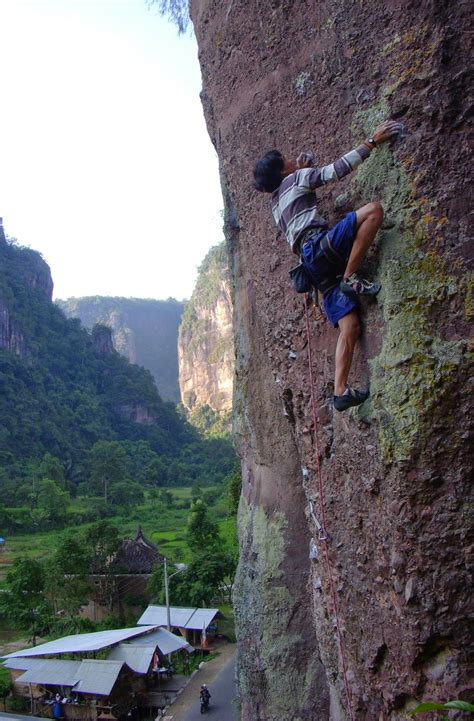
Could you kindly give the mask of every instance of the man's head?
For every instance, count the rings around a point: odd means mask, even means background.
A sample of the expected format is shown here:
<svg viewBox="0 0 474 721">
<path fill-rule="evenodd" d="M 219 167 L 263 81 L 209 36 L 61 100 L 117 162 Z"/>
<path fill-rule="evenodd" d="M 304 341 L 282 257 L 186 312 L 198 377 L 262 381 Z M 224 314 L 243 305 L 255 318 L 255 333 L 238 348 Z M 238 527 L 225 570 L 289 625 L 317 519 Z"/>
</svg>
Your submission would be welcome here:
<svg viewBox="0 0 474 721">
<path fill-rule="evenodd" d="M 295 171 L 297 166 L 294 162 L 289 161 L 277 150 L 272 150 L 264 155 L 256 164 L 254 168 L 254 187 L 258 190 L 262 192 L 272 193 L 279 187 L 284 177 Z"/>
</svg>

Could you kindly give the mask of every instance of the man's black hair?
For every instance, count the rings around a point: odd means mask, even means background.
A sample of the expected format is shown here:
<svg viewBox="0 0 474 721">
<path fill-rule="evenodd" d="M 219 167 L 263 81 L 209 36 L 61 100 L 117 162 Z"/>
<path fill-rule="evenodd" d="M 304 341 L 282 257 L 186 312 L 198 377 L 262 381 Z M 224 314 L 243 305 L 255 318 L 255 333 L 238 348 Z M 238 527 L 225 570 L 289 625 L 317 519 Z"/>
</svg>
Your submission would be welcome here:
<svg viewBox="0 0 474 721">
<path fill-rule="evenodd" d="M 284 159 L 281 153 L 277 150 L 272 150 L 264 155 L 256 164 L 254 168 L 254 185 L 257 190 L 270 193 L 276 190 L 282 182 L 282 172 L 284 165 Z"/>
</svg>

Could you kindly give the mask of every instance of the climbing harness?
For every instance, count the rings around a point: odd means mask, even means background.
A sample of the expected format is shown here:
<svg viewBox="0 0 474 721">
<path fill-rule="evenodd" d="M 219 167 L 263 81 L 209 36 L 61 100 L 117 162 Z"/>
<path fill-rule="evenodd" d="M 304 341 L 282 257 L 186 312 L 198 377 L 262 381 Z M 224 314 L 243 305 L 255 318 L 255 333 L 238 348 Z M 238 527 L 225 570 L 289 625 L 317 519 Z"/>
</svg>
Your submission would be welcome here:
<svg viewBox="0 0 474 721">
<path fill-rule="evenodd" d="M 317 407 L 314 390 L 314 384 L 312 364 L 311 335 L 309 319 L 309 311 L 308 296 L 305 294 L 305 308 L 309 372 L 311 393 L 311 400 L 312 416 L 316 454 L 316 463 L 319 491 L 320 513 L 320 522 L 314 513 L 313 499 L 309 499 L 309 514 L 318 531 L 319 537 L 323 547 L 327 574 L 329 581 L 334 617 L 334 622 L 337 638 L 348 711 L 350 721 L 354 721 L 351 694 L 348 681 L 343 641 L 340 626 L 336 591 L 333 577 L 328 545 L 331 540 L 326 528 L 324 489 L 321 470 L 317 418 Z"/>
</svg>

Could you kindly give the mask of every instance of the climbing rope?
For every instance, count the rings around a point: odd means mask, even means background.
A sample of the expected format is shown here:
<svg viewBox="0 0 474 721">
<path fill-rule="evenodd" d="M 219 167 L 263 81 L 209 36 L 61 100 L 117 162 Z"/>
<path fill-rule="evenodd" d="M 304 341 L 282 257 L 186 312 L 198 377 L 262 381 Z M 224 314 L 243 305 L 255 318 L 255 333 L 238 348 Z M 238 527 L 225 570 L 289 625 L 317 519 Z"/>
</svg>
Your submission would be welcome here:
<svg viewBox="0 0 474 721">
<path fill-rule="evenodd" d="M 317 405 L 315 396 L 312 363 L 311 335 L 309 315 L 308 297 L 305 293 L 305 307 L 307 338 L 308 357 L 311 397 L 312 416 L 316 453 L 316 464 L 319 490 L 320 512 L 321 523 L 319 523 L 314 513 L 312 500 L 309 501 L 310 514 L 319 532 L 319 538 L 323 546 L 327 573 L 334 612 L 336 632 L 345 691 L 349 716 L 350 721 L 354 721 L 351 695 L 348 680 L 343 641 L 339 621 L 337 598 L 332 572 L 332 568 L 329 554 L 328 543 L 330 539 L 327 529 L 326 523 L 324 493 L 320 459 L 317 417 Z"/>
</svg>

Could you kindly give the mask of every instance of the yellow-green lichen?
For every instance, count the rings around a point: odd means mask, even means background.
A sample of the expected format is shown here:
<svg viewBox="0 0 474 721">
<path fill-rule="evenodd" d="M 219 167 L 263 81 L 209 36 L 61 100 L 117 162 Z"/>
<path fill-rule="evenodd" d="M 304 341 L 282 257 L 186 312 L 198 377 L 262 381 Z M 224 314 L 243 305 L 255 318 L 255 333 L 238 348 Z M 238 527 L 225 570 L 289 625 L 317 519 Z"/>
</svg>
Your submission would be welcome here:
<svg viewBox="0 0 474 721">
<path fill-rule="evenodd" d="M 259 691 L 264 689 L 265 705 L 277 717 L 298 719 L 295 709 L 308 708 L 312 706 L 311 692 L 319 663 L 317 657 L 306 665 L 303 679 L 300 668 L 293 662 L 305 640 L 291 628 L 291 621 L 301 601 L 302 588 L 296 588 L 290 592 L 283 566 L 288 556 L 287 542 L 285 538 L 287 519 L 283 513 L 275 513 L 270 517 L 262 507 L 250 507 L 242 498 L 239 509 L 239 534 L 241 546 L 241 557 L 234 587 L 234 602 L 239 642 L 247 647 L 245 655 L 240 657 L 238 668 L 239 687 L 241 695 L 250 699 L 256 688 L 256 675 L 260 674 Z M 253 651 L 249 651 L 248 644 L 253 645 Z"/>
<path fill-rule="evenodd" d="M 371 402 L 359 412 L 359 417 L 377 422 L 382 459 L 387 463 L 410 458 L 418 442 L 423 440 L 442 390 L 445 394 L 457 381 L 461 367 L 465 360 L 465 342 L 443 341 L 430 319 L 433 307 L 458 293 L 458 279 L 448 274 L 442 256 L 437 253 L 436 235 L 429 235 L 434 226 L 438 233 L 444 223 L 433 215 L 434 205 L 427 199 L 416 199 L 409 177 L 388 147 L 383 146 L 362 166 L 354 181 L 356 194 L 365 202 L 380 200 L 391 225 L 390 229 L 381 232 L 378 242 L 378 278 L 382 283 L 382 290 L 377 300 L 382 308 L 385 327 L 382 347 L 379 355 L 371 361 Z M 354 118 L 354 133 L 371 133 L 377 124 L 390 115 L 384 98 L 367 110 L 357 113 Z"/>
</svg>

